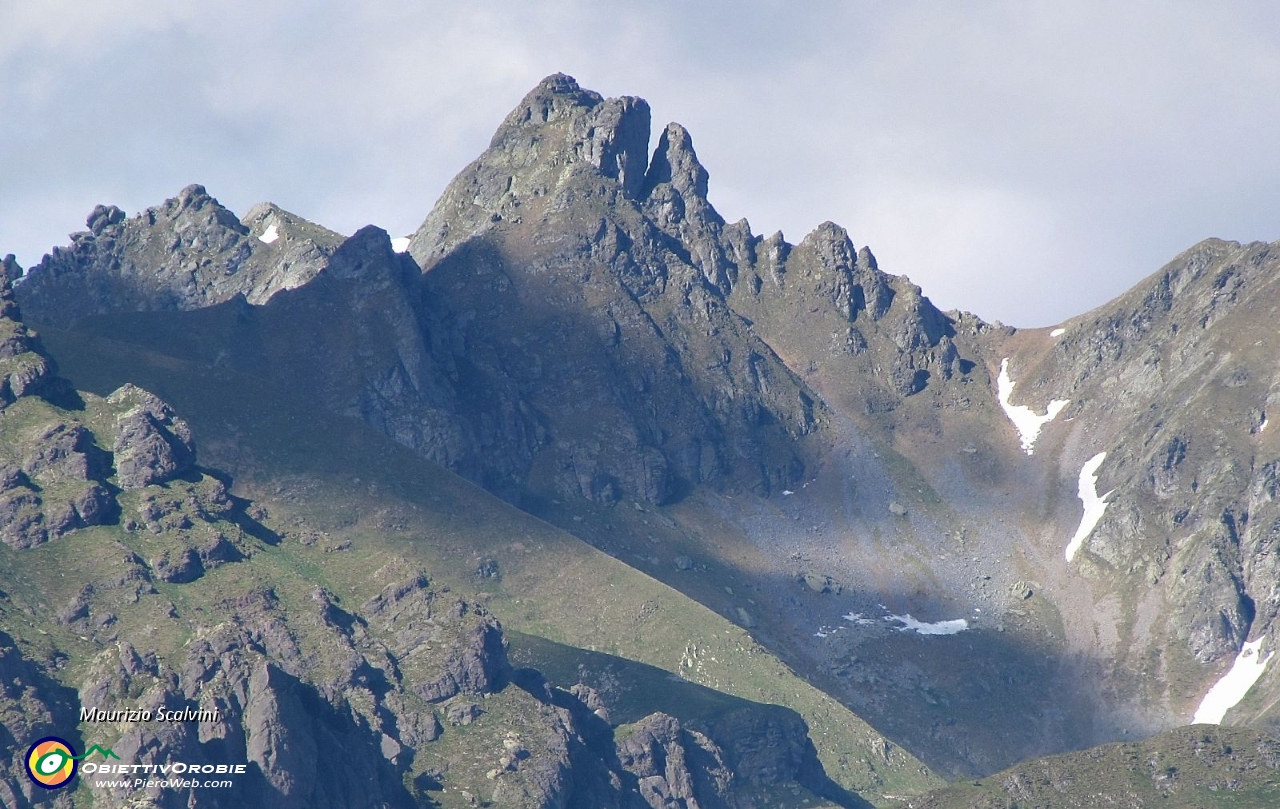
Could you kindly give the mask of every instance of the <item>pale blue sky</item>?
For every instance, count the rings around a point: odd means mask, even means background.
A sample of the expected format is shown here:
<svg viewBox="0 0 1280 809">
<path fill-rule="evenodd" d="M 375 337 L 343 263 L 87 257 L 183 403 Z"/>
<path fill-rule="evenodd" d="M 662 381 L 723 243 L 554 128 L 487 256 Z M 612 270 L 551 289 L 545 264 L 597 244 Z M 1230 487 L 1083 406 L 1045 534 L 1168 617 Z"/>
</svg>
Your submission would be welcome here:
<svg viewBox="0 0 1280 809">
<path fill-rule="evenodd" d="M 828 218 L 846 227 L 858 245 L 869 244 L 886 271 L 911 276 L 937 304 L 1024 326 L 1049 325 L 1106 301 L 1203 237 L 1280 240 L 1280 138 L 1275 107 L 1280 96 L 1280 13 L 1270 3 L 794 2 L 415 2 L 411 0 L 174 3 L 169 0 L 0 0 L 0 252 L 15 252 L 25 267 L 78 228 L 95 203 L 115 203 L 132 214 L 198 181 L 240 215 L 264 199 L 345 233 L 371 222 L 402 236 L 420 224 L 448 180 L 480 152 L 504 115 L 543 75 L 563 70 L 604 95 L 637 94 L 650 100 L 656 127 L 674 119 L 686 125 L 711 176 L 711 200 L 729 220 L 746 216 L 758 234 L 781 229 L 792 242 Z"/>
</svg>

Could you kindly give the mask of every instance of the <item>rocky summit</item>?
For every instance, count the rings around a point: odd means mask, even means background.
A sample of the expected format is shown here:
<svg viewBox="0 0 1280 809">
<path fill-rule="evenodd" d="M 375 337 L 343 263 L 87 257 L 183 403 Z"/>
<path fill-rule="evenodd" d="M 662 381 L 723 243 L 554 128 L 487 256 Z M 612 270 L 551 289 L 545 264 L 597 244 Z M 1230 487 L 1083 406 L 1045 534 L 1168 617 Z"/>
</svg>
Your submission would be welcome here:
<svg viewBox="0 0 1280 809">
<path fill-rule="evenodd" d="M 42 734 L 107 747 L 131 763 L 247 764 L 227 792 L 97 785 L 87 774 L 62 791 L 39 791 L 16 762 L 0 778 L 5 805 L 309 806 L 730 807 L 845 806 L 1146 805 L 1268 805 L 1275 798 L 1280 594 L 1280 456 L 1274 311 L 1280 299 L 1278 246 L 1202 241 L 1117 300 L 1052 328 L 1024 330 L 937 308 L 909 278 L 882 270 L 870 249 L 829 221 L 795 243 L 719 216 L 691 134 L 675 122 L 656 130 L 644 99 L 607 99 L 558 74 L 537 85 L 502 122 L 488 148 L 450 184 L 403 250 L 374 225 L 345 237 L 267 203 L 238 218 L 198 185 L 136 216 L 100 204 L 80 232 L 25 273 L 7 258 L 0 321 L 0 668 L 0 740 L 13 762 Z M 165 724 L 78 721 L 82 708 L 214 711 L 218 718 Z"/>
</svg>

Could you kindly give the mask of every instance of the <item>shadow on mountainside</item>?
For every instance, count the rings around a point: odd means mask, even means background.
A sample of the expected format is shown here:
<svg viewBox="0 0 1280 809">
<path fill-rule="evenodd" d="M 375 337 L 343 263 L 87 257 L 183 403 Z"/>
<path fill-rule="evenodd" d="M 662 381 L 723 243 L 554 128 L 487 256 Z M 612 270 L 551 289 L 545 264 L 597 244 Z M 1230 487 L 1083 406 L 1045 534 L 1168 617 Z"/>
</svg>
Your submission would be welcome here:
<svg viewBox="0 0 1280 809">
<path fill-rule="evenodd" d="M 53 329 L 47 331 L 53 351 L 66 358 L 64 370 L 79 388 L 92 393 L 107 392 L 130 380 L 164 396 L 194 426 L 205 462 L 234 471 L 237 488 L 260 502 L 259 487 L 265 487 L 274 503 L 297 504 L 323 536 L 360 533 L 368 523 L 378 532 L 396 535 L 421 530 L 433 538 L 428 542 L 410 540 L 433 557 L 429 567 L 443 577 L 472 581 L 484 599 L 495 589 L 520 588 L 519 570 L 493 549 L 510 552 L 505 538 L 529 534 L 518 527 L 531 518 L 520 513 L 355 421 L 327 413 L 304 391 L 267 380 L 187 363 L 135 346 Z M 775 731 L 750 729 L 764 716 L 804 743 L 789 754 L 805 789 L 843 806 L 860 807 L 868 804 L 828 777 L 798 715 L 790 709 L 754 703 L 690 684 L 688 692 L 714 696 L 737 708 L 726 735 L 770 739 Z M 547 526 L 537 541 L 562 543 L 570 559 L 592 550 L 582 543 Z M 292 530 L 277 530 L 291 518 L 273 506 L 269 529 L 286 543 L 296 538 Z M 486 579 L 482 561 L 500 557 L 502 574 Z M 497 514 L 476 513 L 472 501 L 476 496 L 491 500 Z M 668 672 L 638 663 L 633 669 L 671 680 Z M 349 549 L 351 542 L 327 543 L 326 550 Z M 313 500 L 324 492 L 342 490 L 342 497 Z M 556 611 L 579 609 L 559 602 L 547 606 Z M 767 759 L 768 748 L 754 751 L 756 761 Z M 581 600 L 584 593 L 565 594 Z M 372 497 L 360 496 L 366 486 Z"/>
<path fill-rule="evenodd" d="M 608 533 L 597 517 L 629 506 L 615 506 L 590 506 L 581 524 L 565 516 L 562 527 L 640 571 L 656 577 L 738 624 L 744 623 L 723 588 L 767 604 L 772 616 L 759 615 L 750 629 L 759 640 L 814 685 L 838 698 L 891 740 L 937 770 L 956 777 L 993 772 L 1032 755 L 1066 751 L 1102 741 L 1088 725 L 1087 695 L 1076 693 L 1072 668 L 1055 659 L 1052 652 L 1014 634 L 983 627 L 956 636 L 928 637 L 880 628 L 872 637 L 841 647 L 845 638 L 855 638 L 855 628 L 843 630 L 830 645 L 812 636 L 822 623 L 836 625 L 852 603 L 884 598 L 883 594 L 847 594 L 848 604 L 808 592 L 792 578 L 716 563 L 715 570 L 681 577 L 672 561 L 675 546 L 661 545 L 667 555 L 656 564 L 600 537 Z M 401 465 L 417 468 L 419 456 L 356 424 L 325 413 L 307 393 L 269 378 L 254 379 L 224 370 L 184 366 L 168 356 L 47 328 L 44 339 L 78 388 L 105 393 L 130 380 L 171 401 L 200 432 L 203 452 L 219 467 L 234 469 L 241 484 L 291 479 L 300 491 L 313 491 L 319 478 L 358 482 L 367 470 L 379 493 L 414 501 L 415 514 L 466 533 L 467 515 L 419 474 L 397 475 L 388 471 Z M 362 519 L 361 513 L 313 514 L 315 520 L 350 526 Z M 478 550 L 459 545 L 445 563 L 465 566 Z M 913 594 L 902 593 L 882 602 L 904 612 L 914 608 Z M 630 536 L 633 549 L 649 544 Z M 228 409 L 237 413 L 234 425 L 226 416 Z M 385 524 L 394 525 L 402 518 L 388 517 Z"/>
</svg>

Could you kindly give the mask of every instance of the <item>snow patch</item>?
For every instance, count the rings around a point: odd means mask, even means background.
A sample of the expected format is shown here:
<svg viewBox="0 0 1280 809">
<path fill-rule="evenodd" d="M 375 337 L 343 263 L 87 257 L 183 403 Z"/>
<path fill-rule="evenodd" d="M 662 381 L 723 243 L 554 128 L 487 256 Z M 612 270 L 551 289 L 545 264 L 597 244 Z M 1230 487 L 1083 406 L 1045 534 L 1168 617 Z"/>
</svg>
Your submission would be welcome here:
<svg viewBox="0 0 1280 809">
<path fill-rule="evenodd" d="M 276 241 L 279 237 L 278 229 L 276 224 L 272 224 L 257 238 L 262 242 L 266 244 L 270 244 Z"/>
<path fill-rule="evenodd" d="M 1050 336 L 1055 338 L 1060 336 L 1065 333 L 1065 328 L 1056 328 L 1050 332 Z"/>
<path fill-rule="evenodd" d="M 863 614 L 851 612 L 842 616 L 845 620 L 858 625 L 870 625 L 875 623 L 874 619 L 866 618 Z"/>
<path fill-rule="evenodd" d="M 1213 685 L 1203 698 L 1192 720 L 1192 724 L 1220 724 L 1226 712 L 1240 702 L 1261 676 L 1274 655 L 1274 651 L 1262 657 L 1260 649 L 1264 639 L 1260 638 L 1252 643 L 1245 643 L 1229 671 Z"/>
<path fill-rule="evenodd" d="M 922 622 L 914 619 L 909 613 L 903 616 L 891 615 L 885 617 L 884 621 L 897 621 L 903 624 L 898 631 L 913 630 L 922 635 L 952 635 L 967 630 L 969 626 L 968 621 L 963 618 L 932 623 Z"/>
<path fill-rule="evenodd" d="M 782 495 L 785 496 L 789 496 L 794 495 L 794 492 L 790 490 L 783 490 Z"/>
<path fill-rule="evenodd" d="M 1099 496 L 1096 487 L 1099 468 L 1106 458 L 1106 451 L 1097 454 L 1083 465 L 1078 480 L 1078 494 L 1085 510 L 1075 533 L 1065 548 L 1065 557 L 1067 562 L 1071 561 L 1085 540 L 1094 529 L 1103 515 L 1107 504 L 1106 500 L 1113 492 Z"/>
<path fill-rule="evenodd" d="M 403 253 L 408 250 L 411 239 L 410 237 L 399 237 L 391 239 L 391 245 L 394 252 L 399 253 Z"/>
<path fill-rule="evenodd" d="M 1269 421 L 1265 416 L 1257 428 L 1257 432 L 1260 433 L 1264 431 L 1268 425 Z"/>
<path fill-rule="evenodd" d="M 1021 439 L 1021 446 L 1027 455 L 1032 455 L 1035 441 L 1044 425 L 1051 421 L 1069 404 L 1069 400 L 1051 400 L 1045 415 L 1039 415 L 1027 406 L 1011 404 L 1009 400 L 1016 384 L 1008 374 L 1008 358 L 1003 358 L 1001 368 L 997 383 L 998 400 L 1007 416 L 1014 425 Z"/>
</svg>

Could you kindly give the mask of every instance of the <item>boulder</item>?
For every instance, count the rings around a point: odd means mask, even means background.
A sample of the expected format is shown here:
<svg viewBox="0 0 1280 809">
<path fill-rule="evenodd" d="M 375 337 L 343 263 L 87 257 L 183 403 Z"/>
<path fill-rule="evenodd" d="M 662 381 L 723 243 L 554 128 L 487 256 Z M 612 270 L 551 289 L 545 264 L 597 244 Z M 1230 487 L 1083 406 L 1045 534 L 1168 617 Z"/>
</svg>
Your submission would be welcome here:
<svg viewBox="0 0 1280 809">
<path fill-rule="evenodd" d="M 86 225 L 95 236 L 99 235 L 109 227 L 122 223 L 126 218 L 125 212 L 113 204 L 106 206 L 99 204 L 93 210 L 86 219 Z"/>
<path fill-rule="evenodd" d="M 484 712 L 477 703 L 469 701 L 462 701 L 449 705 L 446 709 L 446 719 L 454 726 L 470 725 L 480 717 Z"/>
<path fill-rule="evenodd" d="M 183 548 L 165 552 L 150 564 L 157 578 L 163 581 L 173 583 L 188 583 L 197 579 L 205 572 L 203 563 L 198 553 L 193 548 Z"/>
</svg>

